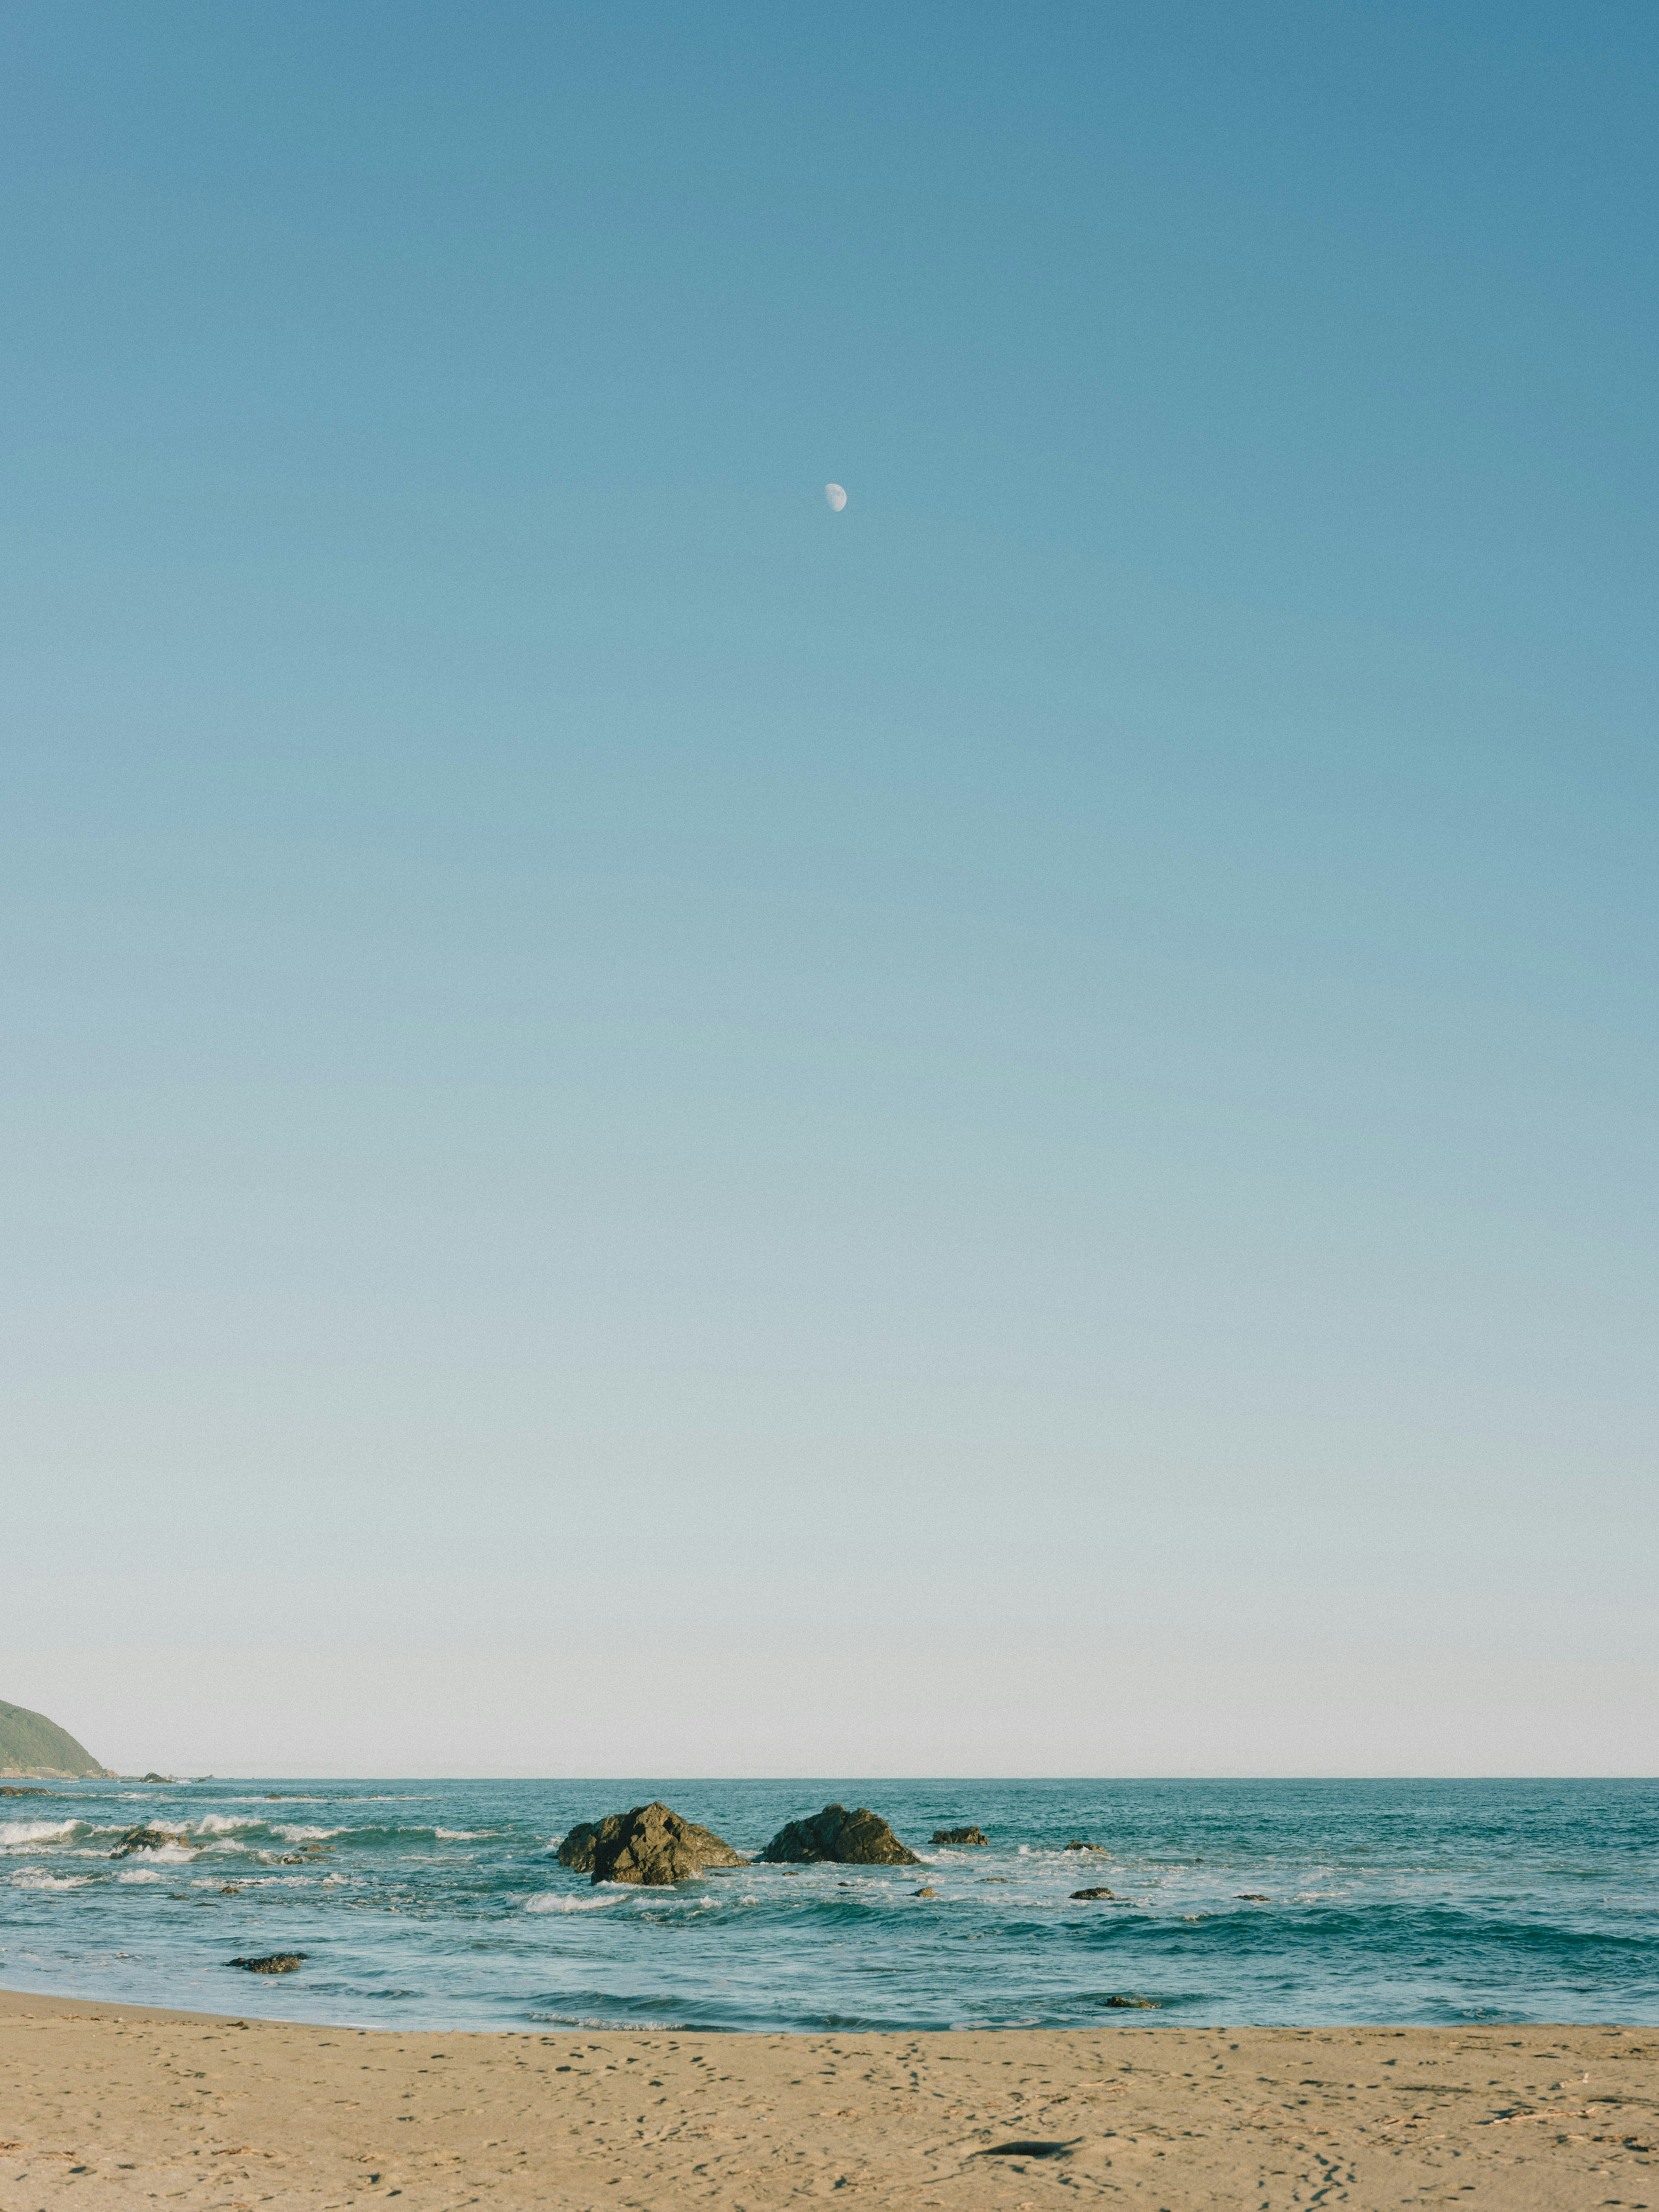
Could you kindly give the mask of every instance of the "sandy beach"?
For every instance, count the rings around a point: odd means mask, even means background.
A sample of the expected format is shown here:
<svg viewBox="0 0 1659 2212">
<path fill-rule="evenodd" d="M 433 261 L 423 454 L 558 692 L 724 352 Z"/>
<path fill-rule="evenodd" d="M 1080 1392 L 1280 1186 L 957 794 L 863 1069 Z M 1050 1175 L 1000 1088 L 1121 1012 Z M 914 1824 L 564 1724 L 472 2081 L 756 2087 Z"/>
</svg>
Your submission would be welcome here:
<svg viewBox="0 0 1659 2212">
<path fill-rule="evenodd" d="M 1407 2207 L 1659 2209 L 1659 2030 L 1632 2028 L 1111 2029 L 984 2033 L 763 2036 L 617 2033 L 410 2034 L 267 2022 L 0 1994 L 0 2212 L 35 2212 L 54 2205 L 343 2206 L 396 2199 L 401 2207 L 782 2207 L 833 2196 L 872 2206 L 1031 2208 L 1094 2200 L 1152 2208 Z"/>
</svg>

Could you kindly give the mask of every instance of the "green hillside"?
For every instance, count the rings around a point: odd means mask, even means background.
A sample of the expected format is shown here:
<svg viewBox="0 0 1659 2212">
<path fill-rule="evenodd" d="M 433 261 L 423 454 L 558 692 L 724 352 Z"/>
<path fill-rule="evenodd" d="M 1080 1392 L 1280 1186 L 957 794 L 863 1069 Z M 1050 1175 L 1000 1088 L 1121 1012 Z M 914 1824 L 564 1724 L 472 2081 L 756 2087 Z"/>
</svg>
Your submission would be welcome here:
<svg viewBox="0 0 1659 2212">
<path fill-rule="evenodd" d="M 41 1714 L 0 1700 L 0 1778 L 67 1778 L 103 1776 L 108 1772 L 68 1733 Z"/>
</svg>

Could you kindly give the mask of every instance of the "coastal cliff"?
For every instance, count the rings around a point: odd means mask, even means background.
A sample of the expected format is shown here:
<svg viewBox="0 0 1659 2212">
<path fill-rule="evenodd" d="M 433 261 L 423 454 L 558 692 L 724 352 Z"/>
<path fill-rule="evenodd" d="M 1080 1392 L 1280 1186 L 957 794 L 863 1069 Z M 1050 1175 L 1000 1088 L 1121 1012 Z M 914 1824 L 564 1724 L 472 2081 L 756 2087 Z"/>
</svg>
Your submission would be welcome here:
<svg viewBox="0 0 1659 2212">
<path fill-rule="evenodd" d="M 78 1741 L 46 1716 L 0 1700 L 0 1777 L 59 1779 L 106 1777 L 109 1772 Z"/>
</svg>

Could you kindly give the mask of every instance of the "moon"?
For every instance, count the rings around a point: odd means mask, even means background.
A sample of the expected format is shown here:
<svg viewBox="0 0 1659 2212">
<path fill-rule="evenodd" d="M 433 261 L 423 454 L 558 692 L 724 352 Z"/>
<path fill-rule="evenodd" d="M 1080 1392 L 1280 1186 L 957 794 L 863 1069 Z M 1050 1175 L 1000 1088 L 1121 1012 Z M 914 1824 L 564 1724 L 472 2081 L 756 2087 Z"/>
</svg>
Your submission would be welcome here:
<svg viewBox="0 0 1659 2212">
<path fill-rule="evenodd" d="M 838 514 L 845 508 L 848 501 L 848 495 L 844 488 L 839 484 L 833 482 L 826 484 L 824 490 L 825 498 L 831 510 Z"/>
</svg>

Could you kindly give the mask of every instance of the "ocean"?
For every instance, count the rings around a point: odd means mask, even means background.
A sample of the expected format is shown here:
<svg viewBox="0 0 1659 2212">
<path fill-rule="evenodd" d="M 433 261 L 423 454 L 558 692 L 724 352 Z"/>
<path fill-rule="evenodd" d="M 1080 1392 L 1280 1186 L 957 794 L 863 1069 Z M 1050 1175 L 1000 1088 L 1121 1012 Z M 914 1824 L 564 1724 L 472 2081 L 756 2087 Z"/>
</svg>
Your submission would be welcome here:
<svg viewBox="0 0 1659 2212">
<path fill-rule="evenodd" d="M 41 1783 L 44 1796 L 0 1798 L 0 1987 L 234 2014 L 392 2028 L 669 2027 L 730 2031 L 904 2030 L 1158 2023 L 1659 2022 L 1659 1784 L 1652 1781 L 285 1781 Z M 921 1869 L 753 1867 L 661 1890 L 593 1886 L 556 1865 L 556 1844 L 573 1824 L 659 1797 L 746 1852 L 831 1800 L 873 1808 L 923 1859 Z M 228 1962 L 277 1950 L 307 1954 L 299 1971 L 266 1979 Z M 145 1823 L 174 1838 L 163 1852 L 111 1857 L 123 1832 Z M 988 1848 L 933 1847 L 933 1831 L 974 1823 L 988 1833 Z M 1114 1899 L 1075 1902 L 1071 1892 L 1098 1885 Z"/>
</svg>

